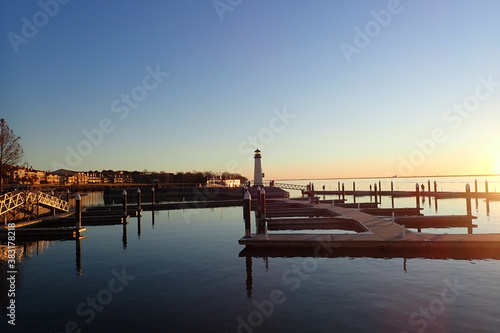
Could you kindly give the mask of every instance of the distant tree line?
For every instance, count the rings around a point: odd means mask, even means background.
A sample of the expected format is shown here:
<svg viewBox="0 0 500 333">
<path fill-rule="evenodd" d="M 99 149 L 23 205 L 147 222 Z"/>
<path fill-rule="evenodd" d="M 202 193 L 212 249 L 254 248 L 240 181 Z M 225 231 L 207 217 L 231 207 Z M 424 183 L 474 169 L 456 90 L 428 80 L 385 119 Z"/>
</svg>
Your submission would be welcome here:
<svg viewBox="0 0 500 333">
<path fill-rule="evenodd" d="M 240 179 L 241 183 L 249 182 L 247 178 L 238 173 L 234 173 L 224 172 L 220 173 L 209 171 L 200 172 L 196 171 L 170 173 L 163 171 L 157 172 L 145 170 L 141 171 L 124 171 L 102 170 L 101 172 L 97 171 L 90 171 L 87 173 L 93 173 L 100 174 L 104 177 L 112 177 L 119 173 L 125 179 L 129 182 L 140 183 L 152 183 L 157 180 L 160 184 L 177 183 L 206 184 L 208 179 L 214 178 L 219 179 L 219 178 L 226 179 Z"/>
</svg>

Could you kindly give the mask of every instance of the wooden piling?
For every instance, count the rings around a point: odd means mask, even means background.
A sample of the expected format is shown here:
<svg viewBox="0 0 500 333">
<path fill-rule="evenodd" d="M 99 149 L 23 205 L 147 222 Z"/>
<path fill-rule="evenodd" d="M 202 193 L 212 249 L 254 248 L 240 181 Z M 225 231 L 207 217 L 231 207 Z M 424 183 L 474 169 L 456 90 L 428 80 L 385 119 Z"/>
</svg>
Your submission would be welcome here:
<svg viewBox="0 0 500 333">
<path fill-rule="evenodd" d="M 476 194 L 478 191 L 478 186 L 477 179 L 475 179 L 474 181 L 475 189 Z"/>
<path fill-rule="evenodd" d="M 466 184 L 466 204 L 467 216 L 470 217 L 472 216 L 471 200 L 471 196 L 470 185 L 468 184 Z"/>
<path fill-rule="evenodd" d="M 251 196 L 249 191 L 248 191 L 244 194 L 243 203 L 243 213 L 245 228 L 245 238 L 251 238 Z"/>
<path fill-rule="evenodd" d="M 437 181 L 434 181 L 434 192 L 437 193 Z"/>
<path fill-rule="evenodd" d="M 430 180 L 428 180 L 428 189 L 427 187 L 429 195 L 430 196 L 431 191 L 431 187 Z"/>
<path fill-rule="evenodd" d="M 342 198 L 344 201 L 345 203 L 345 187 L 343 182 L 342 184 Z"/>
<path fill-rule="evenodd" d="M 155 197 L 155 190 L 153 186 L 151 190 L 152 192 L 152 208 L 154 211 L 155 204 L 155 200 L 156 202 Z"/>
<path fill-rule="evenodd" d="M 377 204 L 378 202 L 378 190 L 376 182 L 374 185 L 375 201 Z"/>
<path fill-rule="evenodd" d="M 141 191 L 139 187 L 137 190 L 137 210 L 140 217 L 140 213 L 142 209 L 141 208 Z"/>
<path fill-rule="evenodd" d="M 266 194 L 264 186 L 261 190 L 260 196 L 261 200 L 260 199 L 261 204 L 260 207 L 263 219 L 264 217 L 265 219 L 266 209 Z"/>
<path fill-rule="evenodd" d="M 77 231 L 77 235 L 79 235 L 79 231 L 81 228 L 82 217 L 81 210 L 82 206 L 81 205 L 81 198 L 79 194 L 77 192 L 75 200 L 76 211 L 75 214 L 75 227 Z"/>
<path fill-rule="evenodd" d="M 126 217 L 127 215 L 127 194 L 126 190 L 123 190 L 122 195 L 122 202 L 123 212 L 123 216 Z"/>
<path fill-rule="evenodd" d="M 257 188 L 257 207 L 260 212 L 261 200 L 261 193 L 262 189 L 259 185 Z"/>
<path fill-rule="evenodd" d="M 485 193 L 488 193 L 488 182 L 489 181 L 485 180 Z"/>
<path fill-rule="evenodd" d="M 56 215 L 56 211 L 54 207 L 52 208 L 51 209 L 52 216 L 55 216 Z M 54 196 L 54 191 L 51 191 L 51 196 Z"/>
<path fill-rule="evenodd" d="M 353 181 L 353 195 L 356 191 L 356 188 L 355 181 Z"/>
<path fill-rule="evenodd" d="M 419 185 L 420 184 L 416 183 L 416 205 L 417 209 L 420 209 L 420 190 Z"/>
<path fill-rule="evenodd" d="M 391 183 L 391 192 L 394 192 L 394 184 L 392 180 Z"/>
<path fill-rule="evenodd" d="M 378 186 L 378 190 L 381 191 L 382 191 L 381 182 L 379 179 Z"/>
</svg>

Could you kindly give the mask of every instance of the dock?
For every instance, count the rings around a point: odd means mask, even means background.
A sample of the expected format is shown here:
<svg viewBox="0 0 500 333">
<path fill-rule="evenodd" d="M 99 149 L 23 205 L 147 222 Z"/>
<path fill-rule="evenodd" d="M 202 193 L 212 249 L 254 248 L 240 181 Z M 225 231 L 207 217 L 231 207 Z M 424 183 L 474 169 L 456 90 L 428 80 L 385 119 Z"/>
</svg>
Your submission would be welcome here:
<svg viewBox="0 0 500 333">
<path fill-rule="evenodd" d="M 471 229 L 476 226 L 472 224 L 473 216 L 429 216 L 409 215 L 389 218 L 383 217 L 387 213 L 377 208 L 356 209 L 357 205 L 339 205 L 321 202 L 317 204 L 292 200 L 265 200 L 251 203 L 256 206 L 256 217 L 257 233 L 243 236 L 238 242 L 245 247 L 243 254 L 290 253 L 309 251 L 310 254 L 336 256 L 334 255 L 413 256 L 438 257 L 442 255 L 449 257 L 474 255 L 479 257 L 500 258 L 500 234 L 472 234 Z M 456 226 L 469 228 L 469 234 L 433 234 L 412 231 L 406 228 L 439 228 Z M 267 231 L 284 230 L 304 230 L 322 229 L 324 233 L 276 233 Z M 345 229 L 350 233 L 338 233 Z M 337 232 L 328 233 L 329 228 Z M 421 211 L 413 209 L 413 213 Z"/>
</svg>

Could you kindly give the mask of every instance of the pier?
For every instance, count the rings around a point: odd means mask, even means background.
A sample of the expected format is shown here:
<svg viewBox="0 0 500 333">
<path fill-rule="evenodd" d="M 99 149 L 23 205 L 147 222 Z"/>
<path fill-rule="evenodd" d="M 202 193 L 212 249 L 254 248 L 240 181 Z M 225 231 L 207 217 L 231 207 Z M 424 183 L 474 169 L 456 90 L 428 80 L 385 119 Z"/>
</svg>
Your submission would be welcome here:
<svg viewBox="0 0 500 333">
<path fill-rule="evenodd" d="M 255 216 L 256 233 L 249 232 L 239 240 L 239 244 L 245 246 L 244 253 L 258 252 L 263 254 L 267 251 L 275 252 L 298 251 L 308 250 L 317 253 L 329 254 L 344 253 L 400 256 L 398 255 L 438 256 L 444 254 L 455 256 L 470 254 L 489 257 L 500 257 L 500 234 L 473 234 L 472 231 L 475 226 L 471 221 L 476 218 L 471 214 L 471 198 L 470 187 L 466 186 L 466 191 L 459 196 L 466 198 L 467 215 L 423 216 L 420 213 L 418 189 L 415 193 L 417 208 L 390 208 L 382 209 L 366 204 L 329 201 L 307 200 L 252 200 Z M 422 228 L 448 228 L 450 227 L 463 227 L 468 229 L 468 234 L 434 234 L 420 232 Z M 293 233 L 269 233 L 269 231 L 293 230 Z M 252 223 L 245 217 L 245 229 Z M 297 233 L 296 230 L 307 230 L 307 233 Z M 309 232 L 318 229 L 324 231 L 320 233 Z M 411 231 L 407 228 L 417 228 L 418 232 Z M 329 229 L 337 232 L 328 233 Z M 348 231 L 340 234 L 339 231 Z"/>
</svg>

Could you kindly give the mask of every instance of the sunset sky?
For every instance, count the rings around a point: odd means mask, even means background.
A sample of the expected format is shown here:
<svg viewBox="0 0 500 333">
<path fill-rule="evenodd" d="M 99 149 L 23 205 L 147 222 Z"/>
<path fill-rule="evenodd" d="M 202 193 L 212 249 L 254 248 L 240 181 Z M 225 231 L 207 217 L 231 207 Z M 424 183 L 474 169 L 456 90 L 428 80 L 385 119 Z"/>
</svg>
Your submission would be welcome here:
<svg viewBox="0 0 500 333">
<path fill-rule="evenodd" d="M 231 171 L 253 178 L 253 151 L 258 147 L 262 152 L 262 165 L 267 179 L 500 173 L 500 2 L 496 0 L 468 1 L 331 1 L 200 0 L 172 1 L 42 1 L 1 1 L 0 6 L 0 61 L 0 115 L 21 138 L 26 161 L 36 169 L 51 170 L 62 168 L 77 170 L 149 170 L 173 172 L 194 170 Z"/>
</svg>

